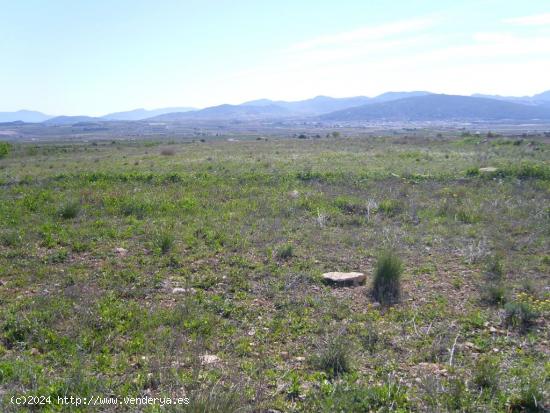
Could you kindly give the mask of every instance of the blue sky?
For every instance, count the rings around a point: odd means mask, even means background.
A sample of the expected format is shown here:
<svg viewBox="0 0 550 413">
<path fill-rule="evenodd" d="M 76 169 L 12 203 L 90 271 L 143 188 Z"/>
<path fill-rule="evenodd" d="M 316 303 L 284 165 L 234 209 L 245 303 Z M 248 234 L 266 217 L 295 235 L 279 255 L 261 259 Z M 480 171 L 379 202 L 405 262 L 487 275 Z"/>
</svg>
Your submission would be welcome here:
<svg viewBox="0 0 550 413">
<path fill-rule="evenodd" d="M 52 114 L 81 114 L 96 115 L 141 107 L 192 106 L 201 107 L 223 103 L 237 103 L 258 98 L 297 100 L 321 94 L 335 96 L 375 95 L 390 90 L 427 90 L 444 93 L 468 94 L 477 92 L 511 95 L 530 95 L 550 88 L 550 0 L 477 0 L 473 1 L 419 0 L 368 1 L 360 0 L 322 1 L 163 0 L 151 1 L 103 0 L 85 1 L 63 0 L 0 0 L 0 111 L 32 109 Z"/>
</svg>

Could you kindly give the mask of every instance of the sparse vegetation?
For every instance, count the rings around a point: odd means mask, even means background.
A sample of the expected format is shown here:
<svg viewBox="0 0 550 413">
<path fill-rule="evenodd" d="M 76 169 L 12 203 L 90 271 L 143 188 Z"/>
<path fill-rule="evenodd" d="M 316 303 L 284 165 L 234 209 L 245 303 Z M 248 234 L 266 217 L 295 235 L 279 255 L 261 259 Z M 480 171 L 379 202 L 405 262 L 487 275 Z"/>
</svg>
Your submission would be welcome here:
<svg viewBox="0 0 550 413">
<path fill-rule="evenodd" d="M 0 159 L 6 157 L 10 151 L 11 150 L 11 146 L 9 143 L 5 142 L 0 142 Z"/>
<path fill-rule="evenodd" d="M 318 354 L 314 356 L 313 363 L 315 367 L 325 372 L 329 377 L 334 378 L 351 370 L 351 357 L 349 344 L 343 335 L 338 334 L 334 336 L 331 336 L 323 342 L 319 350 Z"/>
<path fill-rule="evenodd" d="M 59 216 L 64 219 L 72 219 L 77 217 L 81 209 L 80 202 L 76 201 L 70 201 L 65 203 L 59 208 L 58 213 Z"/>
<path fill-rule="evenodd" d="M 531 136 L 518 145 L 501 142 L 517 139 L 506 135 L 486 141 L 486 131 L 459 138 L 460 131 L 445 130 L 436 140 L 436 132 L 410 129 L 406 136 L 373 137 L 343 126 L 337 140 L 329 130 L 299 128 L 285 139 L 238 136 L 239 143 L 227 142 L 228 136 L 197 136 L 183 141 L 95 140 L 91 142 L 16 143 L 0 162 L 0 412 L 26 411 L 2 403 L 13 395 L 122 396 L 189 396 L 190 406 L 165 406 L 165 411 L 281 411 L 312 412 L 411 411 L 516 412 L 548 410 L 548 348 L 550 295 L 546 289 L 550 258 L 547 163 L 550 150 L 548 138 Z M 366 273 L 368 285 L 340 288 L 323 284 L 321 274 L 330 271 L 358 271 Z M 51 411 L 94 411 L 83 408 L 54 406 Z M 465 173 L 489 165 L 498 168 L 495 172 Z M 382 246 L 392 245 L 394 253 L 375 254 Z M 320 139 L 293 139 L 302 132 Z M 175 151 L 171 156 L 160 155 L 165 146 Z M 158 407 L 143 407 L 144 413 L 159 412 Z"/>
</svg>

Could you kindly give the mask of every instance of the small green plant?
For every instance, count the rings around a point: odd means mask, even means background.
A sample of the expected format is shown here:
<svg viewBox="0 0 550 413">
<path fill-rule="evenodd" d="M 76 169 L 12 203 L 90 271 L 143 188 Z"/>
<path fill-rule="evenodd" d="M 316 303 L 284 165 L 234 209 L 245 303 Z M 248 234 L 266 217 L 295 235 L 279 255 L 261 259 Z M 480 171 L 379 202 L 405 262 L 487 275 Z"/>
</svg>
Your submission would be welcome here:
<svg viewBox="0 0 550 413">
<path fill-rule="evenodd" d="M 289 373 L 290 379 L 291 381 L 287 389 L 287 397 L 292 400 L 297 399 L 300 395 L 301 387 L 298 373 L 293 371 Z"/>
<path fill-rule="evenodd" d="M 398 214 L 401 210 L 401 205 L 399 201 L 390 199 L 386 199 L 382 201 L 381 201 L 378 206 L 378 210 L 391 217 L 392 217 Z"/>
<path fill-rule="evenodd" d="M 294 252 L 292 244 L 287 243 L 279 247 L 276 254 L 277 258 L 284 260 L 290 259 L 290 258 L 294 256 Z"/>
<path fill-rule="evenodd" d="M 378 258 L 375 271 L 372 290 L 374 298 L 382 304 L 391 304 L 399 301 L 401 294 L 401 284 L 400 282 L 403 269 L 402 263 L 399 257 L 392 251 L 388 250 L 382 252 Z"/>
<path fill-rule="evenodd" d="M 58 216 L 59 216 L 64 219 L 73 219 L 77 217 L 80 211 L 81 206 L 79 202 L 77 201 L 69 201 L 64 204 L 59 208 L 58 212 Z"/>
<path fill-rule="evenodd" d="M 504 275 L 504 266 L 502 262 L 502 258 L 500 254 L 496 254 L 489 257 L 487 261 L 486 273 L 488 277 L 496 279 L 502 279 Z"/>
<path fill-rule="evenodd" d="M 538 316 L 537 312 L 535 311 L 529 303 L 525 302 L 518 302 L 514 301 L 506 304 L 505 309 L 505 319 L 506 325 L 516 328 L 523 332 L 529 329 L 532 325 L 534 321 Z"/>
<path fill-rule="evenodd" d="M 0 142 L 0 158 L 3 158 L 8 155 L 11 149 L 11 145 L 9 143 L 5 142 Z"/>
<path fill-rule="evenodd" d="M 324 342 L 320 351 L 314 358 L 313 363 L 315 367 L 325 372 L 329 377 L 334 378 L 351 370 L 351 365 L 349 345 L 343 335 L 331 336 Z"/>
<path fill-rule="evenodd" d="M 510 404 L 510 411 L 515 413 L 524 412 L 548 412 L 544 405 L 544 381 L 533 375 L 522 376 L 519 384 L 519 388 L 516 394 L 511 397 Z"/>
<path fill-rule="evenodd" d="M 12 231 L 3 232 L 0 236 L 0 241 L 3 246 L 8 247 L 12 247 L 16 246 L 20 244 L 22 239 L 20 234 L 16 231 L 10 230 Z"/>
<path fill-rule="evenodd" d="M 483 301 L 491 305 L 504 305 L 508 300 L 508 288 L 502 283 L 496 282 L 486 284 L 484 288 Z"/>
<path fill-rule="evenodd" d="M 373 352 L 380 340 L 380 334 L 378 330 L 374 324 L 371 322 L 366 325 L 365 329 L 361 331 L 359 335 L 360 341 L 364 349 L 369 352 Z"/>
<path fill-rule="evenodd" d="M 495 356 L 488 355 L 480 358 L 475 366 L 473 377 L 473 383 L 480 389 L 486 389 L 494 392 L 498 389 L 500 378 L 499 376 L 500 368 L 498 360 Z"/>
<path fill-rule="evenodd" d="M 148 210 L 148 206 L 143 202 L 136 200 L 129 200 L 120 205 L 120 212 L 125 216 L 134 216 L 139 219 L 143 219 L 146 214 Z"/>
<path fill-rule="evenodd" d="M 220 385 L 215 385 L 202 389 L 198 389 L 190 393 L 189 399 L 189 403 L 184 410 L 191 413 L 203 413 L 207 412 L 212 413 L 230 413 L 239 411 L 243 408 L 242 391 L 244 390 L 236 387 L 224 388 Z"/>
<path fill-rule="evenodd" d="M 155 245 L 160 251 L 163 255 L 164 254 L 168 253 L 172 248 L 174 243 L 174 239 L 173 235 L 169 232 L 165 231 L 162 231 L 157 234 L 154 241 Z"/>
</svg>

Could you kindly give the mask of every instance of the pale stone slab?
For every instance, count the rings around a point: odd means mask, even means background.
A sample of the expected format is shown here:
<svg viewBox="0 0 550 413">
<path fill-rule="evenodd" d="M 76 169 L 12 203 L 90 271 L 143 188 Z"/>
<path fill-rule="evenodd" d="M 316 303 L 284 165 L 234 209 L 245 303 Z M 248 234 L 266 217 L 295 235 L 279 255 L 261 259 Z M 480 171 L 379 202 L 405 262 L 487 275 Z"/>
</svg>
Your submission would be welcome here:
<svg viewBox="0 0 550 413">
<path fill-rule="evenodd" d="M 364 283 L 366 279 L 366 275 L 364 273 L 356 272 L 329 272 L 323 274 L 323 280 L 328 283 L 343 286 L 347 285 L 351 285 L 355 286 L 360 285 Z"/>
</svg>

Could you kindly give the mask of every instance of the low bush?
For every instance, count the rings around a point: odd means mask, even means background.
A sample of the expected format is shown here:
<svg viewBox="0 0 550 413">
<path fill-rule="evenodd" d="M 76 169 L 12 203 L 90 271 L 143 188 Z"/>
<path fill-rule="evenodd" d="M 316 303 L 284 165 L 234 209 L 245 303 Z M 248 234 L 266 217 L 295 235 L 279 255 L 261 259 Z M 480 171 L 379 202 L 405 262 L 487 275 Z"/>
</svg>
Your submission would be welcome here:
<svg viewBox="0 0 550 413">
<path fill-rule="evenodd" d="M 154 243 L 156 248 L 163 254 L 168 253 L 172 248 L 174 243 L 174 239 L 173 235 L 169 232 L 165 231 L 160 231 L 162 232 L 157 233 L 154 239 Z"/>
<path fill-rule="evenodd" d="M 531 327 L 538 315 L 536 311 L 532 307 L 529 303 L 523 302 L 511 302 L 505 305 L 505 321 L 506 325 L 519 329 L 521 331 L 526 331 Z"/>
<path fill-rule="evenodd" d="M 58 211 L 58 216 L 59 216 L 64 219 L 72 219 L 76 217 L 79 213 L 81 207 L 79 202 L 77 201 L 69 201 L 61 206 Z"/>
<path fill-rule="evenodd" d="M 329 377 L 334 378 L 351 370 L 351 360 L 349 344 L 342 335 L 338 335 L 330 338 L 324 342 L 318 354 L 313 359 L 313 363 L 315 367 L 325 372 Z"/>
<path fill-rule="evenodd" d="M 380 254 L 377 261 L 373 284 L 373 295 L 376 300 L 383 304 L 390 304 L 398 302 L 400 300 L 401 292 L 401 277 L 403 269 L 402 263 L 399 257 L 392 251 L 385 251 Z"/>
<path fill-rule="evenodd" d="M 285 244 L 281 246 L 277 250 L 276 254 L 277 258 L 284 260 L 286 260 L 294 256 L 293 246 L 290 244 Z"/>
</svg>

